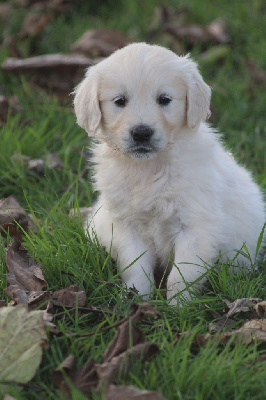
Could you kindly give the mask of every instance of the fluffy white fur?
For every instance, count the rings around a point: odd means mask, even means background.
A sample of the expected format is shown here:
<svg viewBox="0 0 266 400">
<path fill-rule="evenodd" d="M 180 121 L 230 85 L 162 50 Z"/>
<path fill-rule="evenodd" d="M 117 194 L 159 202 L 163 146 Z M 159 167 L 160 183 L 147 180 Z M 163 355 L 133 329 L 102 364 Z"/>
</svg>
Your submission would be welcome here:
<svg viewBox="0 0 266 400">
<path fill-rule="evenodd" d="M 95 176 L 95 189 L 101 193 L 94 207 L 93 216 L 89 218 L 86 225 L 92 238 L 95 232 L 103 247 L 112 248 L 112 256 L 118 260 L 123 280 L 127 287 L 135 287 L 141 295 L 148 295 L 152 290 L 155 267 L 165 269 L 170 256 L 174 263 L 167 280 L 168 298 L 186 288 L 186 283 L 196 281 L 205 271 L 204 263 L 214 263 L 222 254 L 222 259 L 232 258 L 245 242 L 253 261 L 255 257 L 257 240 L 265 220 L 262 194 L 250 175 L 223 147 L 217 134 L 204 122 L 208 116 L 211 91 L 198 72 L 197 65 L 188 56 L 180 57 L 167 49 L 142 43 L 134 43 L 120 50 L 87 71 L 85 78 L 76 89 L 74 103 L 78 124 L 99 141 L 94 148 Z M 135 143 L 131 130 L 140 126 L 151 128 L 153 133 L 149 141 Z M 236 261 L 246 267 L 250 267 L 250 261 L 239 253 Z M 170 99 L 169 104 L 160 104 L 160 96 Z M 121 98 L 125 100 L 125 104 L 119 105 Z"/>
</svg>

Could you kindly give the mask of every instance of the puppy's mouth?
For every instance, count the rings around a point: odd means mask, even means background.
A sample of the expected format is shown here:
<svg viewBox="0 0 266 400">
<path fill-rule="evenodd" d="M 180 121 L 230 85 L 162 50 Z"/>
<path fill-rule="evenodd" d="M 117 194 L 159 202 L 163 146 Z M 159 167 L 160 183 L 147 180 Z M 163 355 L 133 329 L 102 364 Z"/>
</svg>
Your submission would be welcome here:
<svg viewBox="0 0 266 400">
<path fill-rule="evenodd" d="M 130 147 L 127 152 L 128 152 L 129 155 L 136 158 L 151 158 L 157 151 L 156 149 L 150 146 L 132 146 L 134 147 Z"/>
</svg>

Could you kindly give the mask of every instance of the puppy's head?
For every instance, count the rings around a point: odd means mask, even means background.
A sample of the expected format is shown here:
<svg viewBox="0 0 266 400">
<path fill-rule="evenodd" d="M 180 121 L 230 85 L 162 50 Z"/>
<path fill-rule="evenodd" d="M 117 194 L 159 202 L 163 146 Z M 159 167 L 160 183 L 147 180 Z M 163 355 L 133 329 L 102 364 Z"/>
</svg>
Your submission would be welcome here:
<svg viewBox="0 0 266 400">
<path fill-rule="evenodd" d="M 74 105 L 78 124 L 86 130 L 90 136 L 97 132 L 100 138 L 106 142 L 110 147 L 123 153 L 138 158 L 152 158 L 157 152 L 165 149 L 174 140 L 179 131 L 185 127 L 195 131 L 209 114 L 210 88 L 203 80 L 197 69 L 197 65 L 188 57 L 179 57 L 169 50 L 158 46 L 153 46 L 143 43 L 134 43 L 116 52 L 95 66 L 88 69 L 85 78 L 75 90 Z"/>
</svg>

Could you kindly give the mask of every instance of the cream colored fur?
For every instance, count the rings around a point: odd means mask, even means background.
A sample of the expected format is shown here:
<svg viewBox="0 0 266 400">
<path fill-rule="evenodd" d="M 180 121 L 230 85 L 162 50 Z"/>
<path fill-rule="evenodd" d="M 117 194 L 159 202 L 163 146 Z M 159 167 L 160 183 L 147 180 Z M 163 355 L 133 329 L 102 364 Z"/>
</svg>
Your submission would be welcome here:
<svg viewBox="0 0 266 400">
<path fill-rule="evenodd" d="M 134 286 L 141 295 L 150 295 L 154 281 L 154 268 L 159 266 L 163 271 L 170 257 L 174 263 L 168 278 L 168 299 L 181 290 L 189 297 L 185 290 L 187 283 L 200 279 L 205 270 L 204 262 L 212 264 L 222 255 L 222 259 L 232 258 L 245 242 L 253 261 L 255 257 L 257 240 L 265 220 L 263 200 L 261 192 L 249 173 L 235 161 L 222 145 L 219 137 L 210 126 L 204 122 L 208 116 L 211 91 L 198 72 L 197 65 L 188 56 L 180 57 L 167 49 L 142 43 L 134 43 L 120 50 L 87 71 L 85 78 L 76 89 L 74 103 L 78 124 L 98 141 L 94 147 L 95 177 L 95 188 L 100 194 L 92 215 L 86 223 L 91 238 L 96 234 L 102 245 L 112 249 L 112 256 L 118 260 L 124 284 L 128 287 Z M 133 128 L 142 125 L 151 127 L 153 134 L 143 153 L 136 148 L 131 132 Z M 249 268 L 251 262 L 240 254 L 235 261 Z M 172 100 L 166 106 L 158 103 L 161 94 Z M 127 100 L 121 108 L 115 101 L 122 96 Z"/>
</svg>

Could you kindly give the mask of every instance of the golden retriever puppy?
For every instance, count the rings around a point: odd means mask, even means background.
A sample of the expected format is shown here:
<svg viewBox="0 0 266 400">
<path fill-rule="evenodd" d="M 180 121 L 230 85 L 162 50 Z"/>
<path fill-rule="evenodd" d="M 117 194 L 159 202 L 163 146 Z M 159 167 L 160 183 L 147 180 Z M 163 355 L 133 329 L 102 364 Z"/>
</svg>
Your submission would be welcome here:
<svg viewBox="0 0 266 400">
<path fill-rule="evenodd" d="M 142 296 L 149 296 L 154 286 L 154 269 L 159 267 L 164 272 L 170 258 L 174 262 L 167 281 L 168 297 L 173 303 L 173 296 L 181 290 L 188 299 L 190 294 L 186 290 L 188 283 L 199 281 L 206 270 L 205 263 L 212 264 L 220 257 L 225 260 L 234 257 L 239 249 L 246 243 L 251 260 L 238 253 L 236 262 L 248 268 L 256 257 L 256 246 L 265 218 L 262 194 L 249 173 L 235 161 L 222 145 L 220 138 L 204 121 L 208 118 L 211 92 L 210 87 L 203 81 L 196 64 L 188 56 L 180 57 L 163 47 L 141 43 L 133 43 L 118 51 L 88 70 L 84 79 L 76 89 L 74 103 L 78 124 L 88 132 L 89 136 L 94 136 L 97 142 L 94 147 L 95 188 L 100 194 L 92 215 L 88 220 L 86 226 L 91 237 L 96 235 L 102 245 L 111 250 L 113 256 L 118 262 L 124 284 L 129 288 L 134 286 Z"/>
</svg>

